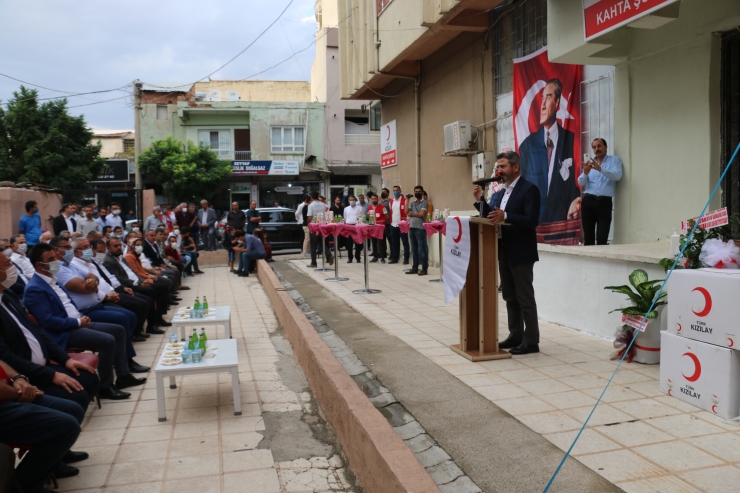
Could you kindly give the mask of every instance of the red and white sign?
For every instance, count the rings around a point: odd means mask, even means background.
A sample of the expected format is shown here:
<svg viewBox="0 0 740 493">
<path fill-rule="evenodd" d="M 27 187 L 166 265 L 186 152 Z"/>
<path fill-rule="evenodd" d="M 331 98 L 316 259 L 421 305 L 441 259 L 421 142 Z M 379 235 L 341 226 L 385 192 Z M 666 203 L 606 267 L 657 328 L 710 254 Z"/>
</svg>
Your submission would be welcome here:
<svg viewBox="0 0 740 493">
<path fill-rule="evenodd" d="M 382 126 L 381 135 L 381 169 L 397 165 L 396 125 L 396 119 Z"/>
<path fill-rule="evenodd" d="M 469 224 L 470 216 L 451 216 L 446 218 L 446 232 L 443 271 L 444 292 L 446 304 L 453 300 L 460 292 L 465 285 L 470 257 L 471 251 L 470 228 Z"/>
<path fill-rule="evenodd" d="M 699 227 L 706 229 L 710 229 L 721 226 L 727 225 L 729 221 L 727 210 L 726 207 L 705 214 L 699 222 Z M 684 219 L 681 224 L 683 234 L 687 234 L 690 230 L 689 221 Z M 692 219 L 696 221 L 697 217 Z"/>
<path fill-rule="evenodd" d="M 585 39 L 588 41 L 624 25 L 628 24 L 657 10 L 677 1 L 678 0 L 583 0 L 584 22 Z"/>
<path fill-rule="evenodd" d="M 735 349 L 740 348 L 740 326 L 737 322 L 740 318 L 740 305 L 737 301 L 737 294 L 740 290 L 740 270 L 712 269 L 686 269 L 673 271 L 664 290 L 668 293 L 667 316 L 668 331 L 677 335 L 715 345 Z"/>
<path fill-rule="evenodd" d="M 378 15 L 385 10 L 385 8 L 393 1 L 391 0 L 376 0 L 377 14 Z"/>
<path fill-rule="evenodd" d="M 638 330 L 644 332 L 650 320 L 642 316 L 622 314 L 622 323 Z"/>
<path fill-rule="evenodd" d="M 673 397 L 726 419 L 731 419 L 740 415 L 740 352 L 688 339 L 663 331 L 661 335 L 660 372 L 660 390 Z"/>
</svg>

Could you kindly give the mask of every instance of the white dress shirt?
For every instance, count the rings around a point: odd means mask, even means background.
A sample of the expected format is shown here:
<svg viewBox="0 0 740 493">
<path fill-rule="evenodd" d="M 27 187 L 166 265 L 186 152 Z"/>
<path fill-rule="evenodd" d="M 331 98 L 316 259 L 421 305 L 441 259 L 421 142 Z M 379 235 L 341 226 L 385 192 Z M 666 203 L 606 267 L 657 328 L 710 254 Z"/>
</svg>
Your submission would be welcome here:
<svg viewBox="0 0 740 493">
<path fill-rule="evenodd" d="M 133 271 L 124 261 L 123 254 L 122 256 L 115 258 L 124 269 L 127 275 L 130 280 L 134 281 L 135 285 L 139 285 L 138 284 L 140 280 L 137 274 L 133 272 Z"/>
<path fill-rule="evenodd" d="M 344 210 L 344 219 L 346 224 L 356 224 L 358 215 L 363 215 L 363 207 L 357 203 L 355 206 L 347 206 Z"/>
<path fill-rule="evenodd" d="M 62 215 L 65 220 L 67 227 L 67 231 L 71 232 L 69 233 L 74 233 L 75 229 L 72 222 L 72 218 L 63 214 Z"/>
<path fill-rule="evenodd" d="M 43 274 L 35 273 L 46 282 L 47 282 L 57 295 L 64 306 L 68 317 L 78 319 L 78 326 L 80 323 L 81 314 L 61 287 L 58 286 L 56 276 L 49 277 Z"/>
<path fill-rule="evenodd" d="M 113 229 L 118 226 L 123 227 L 123 222 L 121 217 L 113 214 L 109 214 L 106 218 L 106 225 L 111 226 Z"/>
<path fill-rule="evenodd" d="M 94 275 L 98 280 L 98 290 L 97 292 L 98 300 L 102 302 L 106 296 L 114 292 L 114 288 L 104 279 L 100 277 L 99 273 L 91 261 L 86 261 L 80 258 L 76 257 L 72 260 L 72 263 L 84 271 Z"/>
<path fill-rule="evenodd" d="M 558 140 L 559 134 L 557 122 L 551 126 L 549 130 L 545 128 L 544 139 L 546 149 L 547 147 L 548 131 L 549 133 L 549 137 L 553 144 L 553 151 L 548 164 L 548 191 L 555 166 L 556 156 L 556 151 L 558 147 Z"/>
<path fill-rule="evenodd" d="M 92 260 L 108 278 L 110 280 L 110 284 L 114 290 L 118 288 L 121 284 L 119 280 L 113 275 L 112 275 L 104 265 L 102 261 L 94 257 Z M 97 270 L 91 265 L 91 270 L 96 276 L 98 275 Z"/>
<path fill-rule="evenodd" d="M 208 215 L 208 209 L 205 210 L 201 209 L 200 212 L 200 221 L 201 225 L 206 225 L 208 221 L 207 219 Z"/>
<path fill-rule="evenodd" d="M 2 301 L 3 294 L 0 291 L 0 304 L 16 323 L 23 333 L 31 350 L 31 360 L 32 362 L 41 366 L 45 366 L 46 362 L 39 342 L 33 334 L 26 328 L 24 324 L 19 321 L 12 310 L 8 309 Z"/>
<path fill-rule="evenodd" d="M 402 201 L 400 197 L 399 199 L 395 199 L 391 200 L 391 226 L 398 227 L 398 224 L 401 220 L 401 203 Z"/>
<path fill-rule="evenodd" d="M 32 278 L 35 273 L 35 270 L 32 265 L 29 259 L 24 255 L 13 252 L 10 258 L 11 261 L 21 268 L 23 276 L 28 280 Z"/>
</svg>

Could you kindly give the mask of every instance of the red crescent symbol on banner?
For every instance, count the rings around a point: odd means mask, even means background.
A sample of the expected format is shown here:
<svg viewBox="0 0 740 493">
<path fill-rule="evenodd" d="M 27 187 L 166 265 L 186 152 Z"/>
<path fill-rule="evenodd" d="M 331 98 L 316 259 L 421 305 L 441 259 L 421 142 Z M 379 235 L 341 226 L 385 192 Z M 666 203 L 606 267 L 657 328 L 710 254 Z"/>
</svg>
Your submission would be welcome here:
<svg viewBox="0 0 740 493">
<path fill-rule="evenodd" d="M 713 413 L 717 414 L 717 409 L 716 411 L 717 406 L 716 404 L 712 406 L 711 409 Z"/>
<path fill-rule="evenodd" d="M 682 375 L 687 381 L 691 382 L 695 382 L 700 378 L 702 369 L 701 370 L 701 365 L 699 360 L 697 356 L 692 353 L 686 352 L 681 356 L 688 356 L 693 362 L 695 367 L 694 372 L 691 376 Z"/>
<path fill-rule="evenodd" d="M 734 340 L 731 338 L 727 338 L 728 342 L 729 340 L 728 347 L 732 348 L 734 345 Z"/>
<path fill-rule="evenodd" d="M 705 302 L 704 308 L 700 311 L 694 311 L 692 308 L 692 312 L 696 315 L 700 317 L 704 317 L 709 314 L 712 308 L 712 299 L 709 293 L 705 288 L 701 287 L 697 287 L 692 291 L 697 291 L 703 295 Z"/>
<path fill-rule="evenodd" d="M 390 130 L 390 126 L 388 124 L 386 127 L 388 132 L 388 136 L 386 140 L 389 140 L 391 135 L 389 134 L 391 134 Z"/>
<path fill-rule="evenodd" d="M 682 325 L 679 323 L 677 323 L 678 327 L 677 332 L 681 333 L 680 332 L 682 331 Z"/>
<path fill-rule="evenodd" d="M 454 220 L 455 219 L 458 225 L 459 231 L 458 235 L 456 238 L 452 238 L 455 243 L 459 243 L 461 240 L 463 232 L 462 231 L 462 227 L 461 222 L 459 217 L 455 216 Z"/>
<path fill-rule="evenodd" d="M 667 394 L 668 396 L 672 396 L 672 389 L 668 389 L 668 393 Z"/>
</svg>

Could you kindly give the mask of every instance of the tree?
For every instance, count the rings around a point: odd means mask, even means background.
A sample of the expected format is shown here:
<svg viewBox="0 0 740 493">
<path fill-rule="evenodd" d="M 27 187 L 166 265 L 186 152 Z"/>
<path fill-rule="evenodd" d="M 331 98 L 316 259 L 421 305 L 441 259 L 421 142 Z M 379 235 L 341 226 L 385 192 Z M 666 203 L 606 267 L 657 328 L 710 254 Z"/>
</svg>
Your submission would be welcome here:
<svg viewBox="0 0 740 493">
<path fill-rule="evenodd" d="M 87 125 L 83 116 L 74 117 L 67 113 L 67 99 L 52 100 L 39 105 L 38 92 L 21 86 L 20 91 L 13 94 L 5 111 L 0 110 L 0 179 L 16 182 L 31 182 L 63 189 L 80 189 L 87 188 L 87 183 L 95 179 L 103 168 L 105 161 L 100 155 L 101 146 L 92 144 L 93 132 Z"/>
<path fill-rule="evenodd" d="M 230 163 L 219 159 L 217 154 L 202 144 L 198 145 L 189 140 L 186 144 L 172 137 L 153 142 L 150 147 L 139 156 L 139 167 L 142 172 L 150 175 L 161 185 L 166 193 L 177 201 L 198 198 L 212 199 L 216 188 L 231 175 L 232 168 Z"/>
</svg>

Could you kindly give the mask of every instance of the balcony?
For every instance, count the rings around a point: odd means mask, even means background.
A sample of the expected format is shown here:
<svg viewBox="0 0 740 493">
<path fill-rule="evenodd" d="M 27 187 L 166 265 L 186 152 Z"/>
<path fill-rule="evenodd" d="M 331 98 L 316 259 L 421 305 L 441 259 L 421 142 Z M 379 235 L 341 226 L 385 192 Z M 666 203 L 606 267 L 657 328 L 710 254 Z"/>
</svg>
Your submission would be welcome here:
<svg viewBox="0 0 740 493">
<path fill-rule="evenodd" d="M 251 151 L 234 151 L 233 154 L 233 160 L 240 161 L 246 161 L 251 160 Z"/>
<path fill-rule="evenodd" d="M 380 147 L 380 133 L 374 133 L 372 134 L 345 134 L 345 146 Z"/>
</svg>

